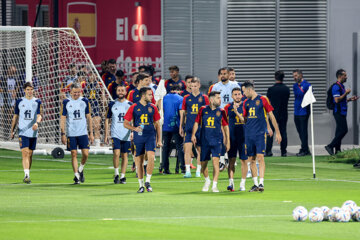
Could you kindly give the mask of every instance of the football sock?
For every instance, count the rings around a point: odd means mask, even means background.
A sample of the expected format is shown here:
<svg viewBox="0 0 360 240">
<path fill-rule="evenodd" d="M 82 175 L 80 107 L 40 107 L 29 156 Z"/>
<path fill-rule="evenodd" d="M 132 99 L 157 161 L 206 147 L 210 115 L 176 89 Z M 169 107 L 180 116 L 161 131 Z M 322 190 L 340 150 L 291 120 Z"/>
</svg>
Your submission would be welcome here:
<svg viewBox="0 0 360 240">
<path fill-rule="evenodd" d="M 225 163 L 225 157 L 224 156 L 220 156 L 220 163 L 226 164 Z"/>
<path fill-rule="evenodd" d="M 30 177 L 30 170 L 28 169 L 24 169 L 25 178 L 26 176 Z"/>
<path fill-rule="evenodd" d="M 259 181 L 260 179 L 259 184 L 265 185 L 264 184 L 264 178 L 260 178 Z"/>
<path fill-rule="evenodd" d="M 190 164 L 186 164 L 185 166 L 186 168 L 186 172 L 190 172 Z"/>
<path fill-rule="evenodd" d="M 208 176 L 209 177 L 205 177 L 205 182 L 210 183 L 210 177 Z"/>
<path fill-rule="evenodd" d="M 120 176 L 121 179 L 125 177 L 125 174 L 123 173 L 121 173 L 121 178 Z"/>
<path fill-rule="evenodd" d="M 115 176 L 119 175 L 119 168 L 114 168 L 115 170 Z"/>
<path fill-rule="evenodd" d="M 201 165 L 197 165 L 197 169 L 196 172 L 201 172 Z"/>
<path fill-rule="evenodd" d="M 77 173 L 75 173 L 75 177 L 79 180 L 80 179 L 80 175 L 77 171 Z"/>
<path fill-rule="evenodd" d="M 213 186 L 211 187 L 216 188 L 217 186 L 217 182 L 213 181 Z"/>
<path fill-rule="evenodd" d="M 150 180 L 152 175 L 148 174 L 146 176 L 146 181 L 144 182 L 149 182 L 150 184 Z"/>
<path fill-rule="evenodd" d="M 232 186 L 234 185 L 234 180 L 233 179 L 229 179 L 229 185 L 233 185 Z"/>
<path fill-rule="evenodd" d="M 245 189 L 245 185 L 246 179 L 241 179 L 240 186 L 240 187 L 244 187 Z"/>
<path fill-rule="evenodd" d="M 146 159 L 144 162 L 144 166 L 147 166 L 148 162 Z"/>
<path fill-rule="evenodd" d="M 144 179 L 138 179 L 139 185 L 140 187 L 144 187 Z"/>
<path fill-rule="evenodd" d="M 94 142 L 96 147 L 100 147 L 100 143 L 101 143 L 100 139 L 95 139 Z"/>
<path fill-rule="evenodd" d="M 81 172 L 83 171 L 85 165 L 81 164 L 80 165 L 78 171 Z"/>
<path fill-rule="evenodd" d="M 258 178 L 257 177 L 253 177 L 254 185 L 258 186 L 259 185 L 258 182 Z"/>
</svg>

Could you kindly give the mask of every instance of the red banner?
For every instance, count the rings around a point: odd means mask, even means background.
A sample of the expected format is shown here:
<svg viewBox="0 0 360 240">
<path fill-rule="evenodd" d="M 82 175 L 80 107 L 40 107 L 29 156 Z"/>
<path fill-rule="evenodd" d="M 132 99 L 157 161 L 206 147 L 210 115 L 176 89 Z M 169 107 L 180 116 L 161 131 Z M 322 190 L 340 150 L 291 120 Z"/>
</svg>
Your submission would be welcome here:
<svg viewBox="0 0 360 240">
<path fill-rule="evenodd" d="M 154 64 L 155 68 L 160 68 L 161 56 L 161 0 L 109 0 L 105 1 L 97 0 L 90 0 L 86 1 L 76 0 L 59 0 L 59 19 L 60 27 L 73 27 L 77 32 L 95 64 L 100 64 L 102 60 L 106 60 L 113 58 L 117 60 L 119 67 L 123 69 L 128 73 L 136 70 L 136 67 L 143 64 Z"/>
</svg>

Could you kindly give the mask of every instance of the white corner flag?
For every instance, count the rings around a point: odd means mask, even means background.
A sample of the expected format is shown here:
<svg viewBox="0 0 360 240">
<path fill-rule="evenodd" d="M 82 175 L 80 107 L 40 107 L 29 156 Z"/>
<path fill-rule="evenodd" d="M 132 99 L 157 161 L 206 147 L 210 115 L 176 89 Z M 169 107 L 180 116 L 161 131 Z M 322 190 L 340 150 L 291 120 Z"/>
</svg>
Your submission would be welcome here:
<svg viewBox="0 0 360 240">
<path fill-rule="evenodd" d="M 311 127 L 311 131 L 312 149 L 312 153 L 313 171 L 313 176 L 314 180 L 316 178 L 315 163 L 315 156 L 314 141 L 314 137 L 313 118 L 313 103 L 317 101 L 316 100 L 313 94 L 312 87 L 311 85 L 308 90 L 305 94 L 303 100 L 301 104 L 302 109 L 303 108 L 309 105 L 310 105 L 310 109 Z"/>
<path fill-rule="evenodd" d="M 163 99 L 164 97 L 167 93 L 165 86 L 165 80 L 163 79 L 161 79 L 155 92 L 154 97 L 156 102 L 158 102 L 160 99 L 160 123 L 161 135 L 162 135 L 162 128 L 164 120 L 163 102 Z M 160 149 L 160 166 L 162 162 L 162 146 Z M 158 137 L 162 140 L 162 136 L 159 136 Z"/>
</svg>

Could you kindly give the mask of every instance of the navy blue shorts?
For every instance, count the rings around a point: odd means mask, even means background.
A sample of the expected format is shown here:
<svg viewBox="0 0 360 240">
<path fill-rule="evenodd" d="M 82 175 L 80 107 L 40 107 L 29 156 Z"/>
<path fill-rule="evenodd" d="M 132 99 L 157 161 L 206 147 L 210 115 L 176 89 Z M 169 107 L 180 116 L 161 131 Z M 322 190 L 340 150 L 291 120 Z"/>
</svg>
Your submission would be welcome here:
<svg viewBox="0 0 360 240">
<path fill-rule="evenodd" d="M 155 135 L 150 135 L 152 136 L 145 137 L 140 140 L 134 141 L 134 146 L 136 153 L 135 157 L 145 154 L 145 151 L 151 151 L 155 152 L 156 148 L 156 144 L 155 142 L 156 140 Z"/>
<path fill-rule="evenodd" d="M 245 139 L 245 144 L 247 156 L 251 157 L 252 156 L 256 156 L 256 154 L 265 154 L 266 140 L 266 134 L 260 134 L 262 135 L 248 136 L 246 134 Z"/>
<path fill-rule="evenodd" d="M 231 140 L 230 141 L 230 149 L 228 152 L 228 157 L 231 158 L 236 158 L 238 153 L 241 160 L 247 160 L 247 157 L 245 149 L 245 143 L 243 139 L 242 141 L 238 139 L 233 139 Z"/>
<path fill-rule="evenodd" d="M 217 145 L 211 146 L 207 144 L 202 144 L 201 146 L 200 157 L 200 161 L 207 161 L 211 159 L 210 153 L 212 156 L 213 157 L 220 157 L 222 149 L 221 143 Z"/>
<path fill-rule="evenodd" d="M 131 142 L 129 141 L 123 141 L 117 138 L 112 138 L 113 151 L 114 150 L 120 149 L 120 152 L 123 153 L 130 153 L 131 151 Z"/>
<path fill-rule="evenodd" d="M 100 116 L 100 110 L 99 105 L 97 100 L 90 100 L 89 98 L 89 101 L 91 109 L 91 117 L 93 117 Z"/>
<path fill-rule="evenodd" d="M 82 136 L 72 137 L 68 137 L 67 140 L 67 149 L 68 151 L 80 149 L 88 149 L 90 148 L 89 143 L 88 135 L 84 135 Z"/>
<path fill-rule="evenodd" d="M 192 141 L 191 142 L 192 131 L 185 131 L 184 142 L 185 143 L 191 143 Z M 196 135 L 195 133 L 196 141 L 196 145 L 199 146 L 200 146 L 200 131 L 197 131 Z"/>
<path fill-rule="evenodd" d="M 19 136 L 19 141 L 20 149 L 27 148 L 29 148 L 31 150 L 35 150 L 37 141 L 37 138 L 31 138 L 24 136 Z"/>
</svg>

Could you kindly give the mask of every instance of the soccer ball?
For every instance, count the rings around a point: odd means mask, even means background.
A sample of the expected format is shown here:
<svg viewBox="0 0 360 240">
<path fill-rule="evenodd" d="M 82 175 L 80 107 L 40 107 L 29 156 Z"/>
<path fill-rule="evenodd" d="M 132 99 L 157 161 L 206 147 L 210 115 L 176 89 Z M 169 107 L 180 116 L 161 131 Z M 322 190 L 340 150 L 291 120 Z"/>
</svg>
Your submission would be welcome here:
<svg viewBox="0 0 360 240">
<path fill-rule="evenodd" d="M 357 205 L 354 201 L 350 200 L 348 200 L 344 202 L 342 206 L 342 208 L 346 206 L 350 206 L 349 205 L 355 208 L 357 207 Z"/>
<path fill-rule="evenodd" d="M 337 221 L 336 216 L 336 215 L 340 210 L 340 208 L 338 207 L 334 207 L 329 211 L 328 216 L 328 220 L 332 222 L 336 222 Z"/>
<path fill-rule="evenodd" d="M 323 206 L 319 209 L 321 209 L 323 213 L 323 221 L 325 221 L 329 220 L 328 215 L 330 211 L 330 210 L 327 206 Z"/>
<path fill-rule="evenodd" d="M 339 209 L 341 210 L 335 214 L 336 221 L 339 222 L 349 222 L 351 218 L 350 212 L 348 211 L 344 211 L 343 209 Z"/>
<path fill-rule="evenodd" d="M 357 207 L 355 210 L 354 215 L 353 213 L 352 218 L 355 222 L 356 221 L 360 222 L 360 207 Z"/>
<path fill-rule="evenodd" d="M 309 220 L 312 222 L 321 222 L 323 220 L 323 216 L 324 216 L 323 212 L 320 208 L 316 207 L 312 209 L 311 209 L 309 213 Z"/>
<path fill-rule="evenodd" d="M 305 221 L 307 219 L 308 213 L 307 209 L 302 206 L 300 206 L 296 207 L 293 211 L 292 216 L 293 214 L 293 219 L 296 221 Z"/>
</svg>

